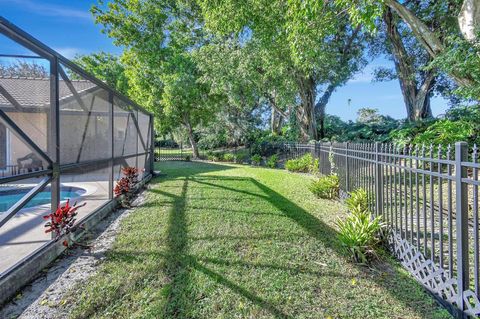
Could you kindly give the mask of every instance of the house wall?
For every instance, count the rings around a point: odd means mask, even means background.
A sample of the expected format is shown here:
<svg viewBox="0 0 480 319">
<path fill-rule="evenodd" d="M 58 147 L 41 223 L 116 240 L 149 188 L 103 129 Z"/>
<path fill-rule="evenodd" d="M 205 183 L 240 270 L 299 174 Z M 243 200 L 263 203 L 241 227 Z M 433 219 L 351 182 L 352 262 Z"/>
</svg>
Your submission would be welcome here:
<svg viewBox="0 0 480 319">
<path fill-rule="evenodd" d="M 7 114 L 24 133 L 41 149 L 47 153 L 47 137 L 48 133 L 47 128 L 47 113 L 34 113 L 12 112 L 6 112 Z M 0 152 L 7 152 L 7 164 L 12 165 L 17 165 L 17 160 L 30 154 L 34 154 L 33 148 L 23 142 L 11 131 L 7 129 L 7 149 L 1 149 Z M 42 163 L 45 168 L 47 163 Z M 37 159 L 40 159 L 39 155 Z"/>
</svg>

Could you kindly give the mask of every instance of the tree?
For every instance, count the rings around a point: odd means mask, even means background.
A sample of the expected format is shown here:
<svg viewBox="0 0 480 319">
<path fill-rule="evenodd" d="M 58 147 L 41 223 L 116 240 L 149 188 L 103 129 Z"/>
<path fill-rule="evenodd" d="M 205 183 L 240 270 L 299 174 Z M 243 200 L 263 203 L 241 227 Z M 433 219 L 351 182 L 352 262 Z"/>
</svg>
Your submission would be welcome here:
<svg viewBox="0 0 480 319">
<path fill-rule="evenodd" d="M 49 72 L 45 66 L 34 62 L 29 62 L 21 60 L 17 60 L 16 62 L 9 64 L 0 64 L 0 76 L 7 77 L 26 77 L 41 78 L 45 78 L 49 77 Z"/>
<path fill-rule="evenodd" d="M 324 135 L 323 119 L 320 123 L 320 131 L 317 130 L 317 117 L 324 118 L 326 105 L 335 89 L 343 84 L 365 64 L 362 58 L 363 44 L 361 28 L 352 28 L 338 8 L 329 2 L 322 5 L 316 4 L 311 8 L 303 5 L 301 1 L 290 1 L 286 4 L 282 1 L 252 0 L 235 3 L 235 7 L 228 2 L 222 3 L 212 0 L 202 0 L 200 3 L 207 27 L 215 33 L 224 36 L 247 34 L 242 43 L 257 41 L 274 60 L 264 63 L 264 72 L 270 74 L 277 64 L 272 61 L 282 61 L 283 69 L 287 71 L 283 76 L 292 78 L 296 87 L 296 97 L 297 105 L 292 105 L 289 110 L 294 111 L 304 140 L 317 138 Z M 280 110 L 279 114 L 286 119 L 289 115 Z"/>
<path fill-rule="evenodd" d="M 217 103 L 221 99 L 216 99 L 214 95 L 209 94 L 207 86 L 198 82 L 199 76 L 198 70 L 189 52 L 182 54 L 175 54 L 169 62 L 169 70 L 161 76 L 164 87 L 161 103 L 164 107 L 164 111 L 166 116 L 171 122 L 180 123 L 185 127 L 192 149 L 194 158 L 199 158 L 199 153 L 196 138 L 194 132 L 194 128 L 199 124 L 208 122 L 214 115 L 217 108 Z"/>
<path fill-rule="evenodd" d="M 127 50 L 122 57 L 126 70 L 127 75 L 131 81 L 129 95 L 155 113 L 164 129 L 172 129 L 177 123 L 181 123 L 188 134 L 195 158 L 199 156 L 194 132 L 196 124 L 211 119 L 210 107 L 215 104 L 217 96 L 209 95 L 204 86 L 199 82 L 200 74 L 193 58 L 193 52 L 205 44 L 206 38 L 201 26 L 203 25 L 195 3 L 178 0 L 166 1 L 161 2 L 153 0 L 139 2 L 131 1 L 114 0 L 105 5 L 102 1 L 91 9 L 97 22 L 103 25 L 105 33 L 114 39 L 115 44 L 124 46 Z"/>
<path fill-rule="evenodd" d="M 359 2 L 358 0 L 335 0 L 338 4 L 344 7 L 349 13 L 354 24 L 364 24 L 370 30 L 375 30 L 375 20 L 383 14 L 385 7 L 395 12 L 403 20 L 417 40 L 424 48 L 433 60 L 431 66 L 436 67 L 448 74 L 461 87 L 459 91 L 464 97 L 480 99 L 480 53 L 478 45 L 478 38 L 475 31 L 478 26 L 478 20 L 480 0 L 450 1 L 417 1 L 422 7 L 426 7 L 430 12 L 437 12 L 436 28 L 432 30 L 424 20 L 406 6 L 409 1 L 401 2 L 394 0 L 372 0 Z M 450 17 L 459 17 L 454 20 Z"/>
<path fill-rule="evenodd" d="M 291 78 L 284 76 L 287 72 L 283 59 L 274 57 L 269 50 L 261 45 L 256 39 L 252 39 L 247 43 L 241 44 L 242 39 L 232 38 L 226 40 L 220 39 L 201 48 L 197 53 L 198 63 L 204 74 L 202 80 L 210 85 L 212 93 L 225 96 L 226 102 L 222 111 L 226 115 L 231 114 L 236 117 L 249 114 L 263 106 L 268 106 L 270 110 L 270 128 L 274 134 L 280 135 L 283 122 L 288 119 L 288 115 L 295 103 L 295 87 Z M 268 67 L 273 63 L 276 67 Z"/>
<path fill-rule="evenodd" d="M 118 56 L 103 52 L 93 53 L 89 55 L 80 55 L 75 57 L 73 61 L 84 69 L 103 81 L 110 86 L 114 88 L 118 91 L 126 95 L 128 94 L 129 88 L 128 79 L 125 73 L 125 67 Z"/>
<path fill-rule="evenodd" d="M 357 121 L 358 123 L 367 124 L 378 124 L 382 122 L 383 118 L 378 112 L 378 109 L 372 108 L 362 108 L 358 110 L 357 115 L 358 113 Z"/>
</svg>

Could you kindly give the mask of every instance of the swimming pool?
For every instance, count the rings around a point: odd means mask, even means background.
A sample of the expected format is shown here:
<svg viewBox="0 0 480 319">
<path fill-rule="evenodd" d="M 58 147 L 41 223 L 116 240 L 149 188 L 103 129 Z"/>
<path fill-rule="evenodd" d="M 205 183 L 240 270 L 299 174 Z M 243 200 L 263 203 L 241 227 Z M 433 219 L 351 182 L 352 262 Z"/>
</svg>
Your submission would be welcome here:
<svg viewBox="0 0 480 319">
<path fill-rule="evenodd" d="M 12 189 L 0 190 L 0 213 L 6 211 L 17 202 L 26 194 L 33 188 L 24 187 Z M 26 204 L 23 208 L 27 208 L 51 203 L 50 202 L 51 196 L 51 192 L 50 187 L 46 187 L 43 191 L 39 193 Z M 62 185 L 60 191 L 60 197 L 62 201 L 69 199 L 77 198 L 82 195 L 86 192 L 83 188 Z"/>
</svg>

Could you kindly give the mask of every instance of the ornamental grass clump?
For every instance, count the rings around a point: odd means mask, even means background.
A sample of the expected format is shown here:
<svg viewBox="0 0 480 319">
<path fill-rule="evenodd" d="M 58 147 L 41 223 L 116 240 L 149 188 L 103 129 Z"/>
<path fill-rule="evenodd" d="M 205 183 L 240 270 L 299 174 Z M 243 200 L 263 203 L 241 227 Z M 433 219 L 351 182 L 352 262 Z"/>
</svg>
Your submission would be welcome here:
<svg viewBox="0 0 480 319">
<path fill-rule="evenodd" d="M 349 214 L 345 220 L 338 220 L 337 225 L 339 229 L 338 237 L 342 246 L 350 254 L 352 259 L 357 263 L 366 264 L 377 256 L 376 251 L 381 245 L 382 241 L 382 231 L 386 226 L 382 223 L 380 217 L 373 217 L 368 208 L 369 199 L 365 190 L 357 190 L 350 193 L 350 197 L 346 203 L 349 210 Z"/>
<path fill-rule="evenodd" d="M 337 175 L 327 175 L 329 176 L 324 176 L 315 181 L 310 184 L 309 189 L 313 194 L 320 198 L 329 199 L 333 199 L 338 198 L 339 194 L 339 179 Z"/>
<path fill-rule="evenodd" d="M 252 165 L 259 166 L 261 164 L 262 158 L 259 154 L 254 154 L 251 158 Z"/>
<path fill-rule="evenodd" d="M 316 159 L 309 153 L 308 153 L 299 158 L 289 160 L 285 163 L 285 167 L 288 171 L 295 172 L 310 173 L 314 174 L 318 172 L 318 168 L 319 164 L 318 159 Z"/>
<path fill-rule="evenodd" d="M 274 154 L 267 159 L 266 163 L 267 167 L 272 168 L 276 168 L 278 163 L 278 155 L 276 154 Z"/>
<path fill-rule="evenodd" d="M 227 162 L 234 162 L 236 157 L 235 154 L 231 153 L 225 153 L 223 156 L 223 160 Z"/>
<path fill-rule="evenodd" d="M 123 167 L 122 170 L 123 177 L 119 180 L 118 180 L 116 185 L 114 189 L 115 196 L 119 197 L 123 195 L 123 197 L 120 202 L 121 206 L 126 208 L 131 207 L 131 202 L 133 198 L 135 186 L 138 184 L 138 172 L 139 172 L 138 168 L 132 167 Z"/>
<path fill-rule="evenodd" d="M 349 193 L 349 198 L 345 199 L 345 203 L 349 212 L 360 211 L 368 211 L 369 209 L 369 198 L 367 193 L 363 188 L 359 188 Z"/>
</svg>

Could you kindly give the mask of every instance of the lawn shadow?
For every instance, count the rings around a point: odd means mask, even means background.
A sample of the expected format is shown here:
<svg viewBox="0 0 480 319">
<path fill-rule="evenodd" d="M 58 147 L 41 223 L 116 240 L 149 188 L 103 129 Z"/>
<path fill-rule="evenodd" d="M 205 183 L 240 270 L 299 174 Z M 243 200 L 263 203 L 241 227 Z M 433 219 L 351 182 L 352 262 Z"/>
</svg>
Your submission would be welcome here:
<svg viewBox="0 0 480 319">
<path fill-rule="evenodd" d="M 211 269 L 198 262 L 197 258 L 188 254 L 188 231 L 186 219 L 187 198 L 187 194 L 190 181 L 194 179 L 196 175 L 220 170 L 233 169 L 231 166 L 198 162 L 193 169 L 187 165 L 187 169 L 176 166 L 181 173 L 172 171 L 165 176 L 157 178 L 153 181 L 153 184 L 161 183 L 170 179 L 183 180 L 181 194 L 178 196 L 162 190 L 160 185 L 157 189 L 151 188 L 149 191 L 168 197 L 172 202 L 172 207 L 169 214 L 168 221 L 166 252 L 163 257 L 165 258 L 165 271 L 169 281 L 168 300 L 165 306 L 164 313 L 165 317 L 170 318 L 187 318 L 191 308 L 195 306 L 187 292 L 192 284 L 190 276 L 190 271 L 195 270 L 199 271 L 211 278 L 215 282 L 228 288 L 234 292 L 245 297 L 255 304 L 271 313 L 277 318 L 290 318 L 272 304 L 237 284 Z M 117 252 L 117 255 L 124 255 L 127 261 L 132 255 L 132 252 Z"/>
<path fill-rule="evenodd" d="M 189 285 L 192 285 L 190 272 L 194 270 L 199 271 L 215 282 L 226 287 L 233 292 L 244 297 L 277 318 L 291 318 L 280 307 L 257 295 L 254 291 L 250 291 L 204 264 L 213 264 L 230 266 L 241 265 L 262 268 L 269 268 L 284 272 L 296 271 L 281 265 L 259 263 L 235 262 L 220 259 L 206 258 L 189 254 L 188 249 L 188 241 L 201 239 L 189 238 L 186 216 L 188 205 L 186 196 L 189 187 L 195 187 L 199 185 L 206 187 L 218 188 L 248 196 L 254 196 L 269 203 L 288 218 L 297 224 L 307 232 L 309 236 L 319 240 L 327 247 L 347 259 L 337 238 L 337 231 L 287 198 L 267 186 L 252 178 L 208 175 L 201 175 L 205 173 L 235 168 L 230 166 L 200 162 L 179 167 L 178 171 L 172 170 L 165 176 L 154 180 L 154 184 L 171 179 L 183 180 L 181 194 L 177 196 L 161 190 L 161 185 L 150 191 L 169 197 L 173 202 L 169 217 L 167 236 L 167 251 L 165 255 L 165 268 L 171 285 L 165 310 L 166 317 L 185 318 L 196 302 L 188 294 Z M 361 271 L 365 273 L 367 280 L 372 280 L 392 297 L 396 299 L 422 317 L 426 317 L 430 312 L 418 306 L 418 301 L 414 295 L 397 293 L 388 281 L 370 279 L 373 271 L 361 266 L 355 266 Z M 262 193 L 252 192 L 221 184 L 222 181 L 253 183 Z M 396 278 L 417 285 L 419 284 L 409 275 L 392 269 Z M 208 240 L 215 240 L 216 236 L 208 236 Z M 323 272 L 314 275 L 330 275 Z M 339 275 L 329 274 L 334 278 Z"/>
<path fill-rule="evenodd" d="M 234 177 L 231 181 L 248 181 L 258 187 L 264 193 L 261 195 L 251 192 L 236 189 L 232 187 L 217 184 L 207 180 L 216 181 L 214 180 L 225 181 L 231 180 L 228 176 L 194 176 L 191 181 L 204 185 L 221 188 L 230 191 L 258 197 L 266 200 L 285 215 L 307 231 L 309 235 L 323 242 L 324 246 L 336 251 L 337 254 L 348 260 L 348 256 L 344 252 L 343 248 L 337 238 L 338 232 L 333 228 L 305 210 L 287 198 L 263 184 L 252 178 L 242 178 Z M 394 298 L 423 317 L 427 316 L 429 312 L 418 306 L 418 301 L 414 295 L 398 293 L 388 282 L 380 278 L 374 282 L 380 286 Z M 384 267 L 388 267 L 388 271 L 392 272 L 401 281 L 407 282 L 413 285 L 420 285 L 414 278 L 409 275 L 399 271 L 383 262 L 381 262 L 377 265 Z M 352 263 L 354 267 L 360 270 L 368 277 L 375 273 L 375 269 L 371 269 L 363 266 Z M 214 263 L 228 263 L 228 261 L 212 261 Z M 275 269 L 276 265 L 270 265 Z M 260 266 L 265 267 L 265 265 Z"/>
</svg>

